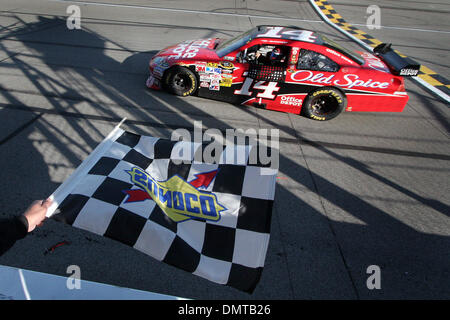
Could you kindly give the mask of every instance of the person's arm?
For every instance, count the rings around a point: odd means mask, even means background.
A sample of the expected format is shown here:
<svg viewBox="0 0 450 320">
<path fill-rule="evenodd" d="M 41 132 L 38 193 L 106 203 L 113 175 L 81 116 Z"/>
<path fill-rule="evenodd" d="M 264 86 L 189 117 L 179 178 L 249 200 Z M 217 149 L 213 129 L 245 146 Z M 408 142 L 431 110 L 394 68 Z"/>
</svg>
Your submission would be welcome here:
<svg viewBox="0 0 450 320">
<path fill-rule="evenodd" d="M 28 231 L 28 222 L 24 215 L 19 216 L 9 219 L 0 219 L 0 255 L 1 255 L 12 247 L 16 241 L 25 237 Z"/>
<path fill-rule="evenodd" d="M 42 225 L 48 208 L 51 204 L 51 201 L 47 199 L 46 201 L 39 200 L 32 203 L 32 205 L 27 209 L 23 215 L 8 219 L 0 219 L 0 256 L 12 247 L 16 241 L 25 237 L 27 233 L 33 231 L 38 226 Z"/>
</svg>

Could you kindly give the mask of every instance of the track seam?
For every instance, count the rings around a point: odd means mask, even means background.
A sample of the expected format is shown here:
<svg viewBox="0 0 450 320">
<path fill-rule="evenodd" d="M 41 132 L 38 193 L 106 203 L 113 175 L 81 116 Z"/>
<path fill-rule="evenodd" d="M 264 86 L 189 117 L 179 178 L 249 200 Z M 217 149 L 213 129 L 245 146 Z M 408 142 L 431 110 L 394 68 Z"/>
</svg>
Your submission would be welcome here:
<svg viewBox="0 0 450 320">
<path fill-rule="evenodd" d="M 31 125 L 43 115 L 42 113 L 39 114 L 35 116 L 35 117 L 24 124 L 15 130 L 7 136 L 4 139 L 0 140 L 0 146 L 1 146 L 18 135 L 27 128 Z"/>
<path fill-rule="evenodd" d="M 301 143 L 305 139 L 301 139 L 296 130 L 292 121 L 290 114 L 288 114 L 288 118 L 290 122 L 292 129 L 294 132 L 302 157 L 305 162 L 306 168 L 311 178 L 313 184 L 314 190 L 319 199 L 320 205 L 326 218 L 330 230 L 337 246 L 338 251 L 348 275 L 353 289 L 357 299 L 359 300 L 360 298 L 356 285 L 351 273 L 350 269 L 346 260 L 341 246 L 338 240 L 337 235 L 334 229 L 330 218 L 329 217 L 323 201 L 323 199 L 319 192 L 319 189 L 313 174 L 304 155 Z"/>
</svg>

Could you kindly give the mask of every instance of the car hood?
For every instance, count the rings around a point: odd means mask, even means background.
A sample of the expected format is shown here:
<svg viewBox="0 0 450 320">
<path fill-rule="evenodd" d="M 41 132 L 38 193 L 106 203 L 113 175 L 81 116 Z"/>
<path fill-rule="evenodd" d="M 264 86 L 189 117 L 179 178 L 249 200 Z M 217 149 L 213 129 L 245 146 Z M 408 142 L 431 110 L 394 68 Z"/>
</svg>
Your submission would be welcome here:
<svg viewBox="0 0 450 320">
<path fill-rule="evenodd" d="M 162 57 L 166 60 L 171 64 L 187 60 L 204 60 L 219 59 L 214 49 L 221 40 L 218 38 L 207 38 L 209 39 L 188 40 L 178 44 L 170 46 L 160 51 L 155 57 Z"/>
</svg>

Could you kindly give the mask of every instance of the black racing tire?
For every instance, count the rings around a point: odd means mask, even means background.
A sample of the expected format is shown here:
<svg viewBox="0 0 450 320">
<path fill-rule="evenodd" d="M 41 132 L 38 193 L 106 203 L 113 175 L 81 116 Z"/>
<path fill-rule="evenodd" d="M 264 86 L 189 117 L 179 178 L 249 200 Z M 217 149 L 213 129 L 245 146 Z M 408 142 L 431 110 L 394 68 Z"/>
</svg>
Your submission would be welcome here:
<svg viewBox="0 0 450 320">
<path fill-rule="evenodd" d="M 336 117 L 345 110 L 347 104 L 347 100 L 344 94 L 340 91 L 334 88 L 323 87 L 310 93 L 305 100 L 302 109 L 302 115 L 311 119 L 322 121 L 330 120 Z"/>
<path fill-rule="evenodd" d="M 195 93 L 198 86 L 198 80 L 194 72 L 187 68 L 179 66 L 176 66 L 169 69 L 165 74 L 163 80 L 163 84 L 167 91 L 179 96 L 187 96 L 191 95 Z"/>
</svg>

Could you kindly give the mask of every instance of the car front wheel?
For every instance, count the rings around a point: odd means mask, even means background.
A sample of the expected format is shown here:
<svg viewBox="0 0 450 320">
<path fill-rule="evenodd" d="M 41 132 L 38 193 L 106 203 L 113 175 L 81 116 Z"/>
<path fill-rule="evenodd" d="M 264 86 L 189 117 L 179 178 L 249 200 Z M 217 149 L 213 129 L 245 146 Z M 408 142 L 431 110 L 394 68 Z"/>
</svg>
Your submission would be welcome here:
<svg viewBox="0 0 450 320">
<path fill-rule="evenodd" d="M 174 94 L 181 96 L 187 96 L 191 95 L 196 91 L 197 85 L 197 80 L 196 76 L 192 71 L 184 67 L 176 66 L 166 71 L 164 82 L 166 87 L 168 91 Z"/>
</svg>

